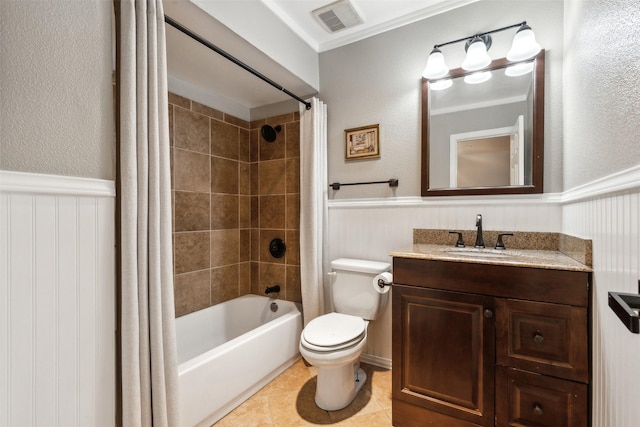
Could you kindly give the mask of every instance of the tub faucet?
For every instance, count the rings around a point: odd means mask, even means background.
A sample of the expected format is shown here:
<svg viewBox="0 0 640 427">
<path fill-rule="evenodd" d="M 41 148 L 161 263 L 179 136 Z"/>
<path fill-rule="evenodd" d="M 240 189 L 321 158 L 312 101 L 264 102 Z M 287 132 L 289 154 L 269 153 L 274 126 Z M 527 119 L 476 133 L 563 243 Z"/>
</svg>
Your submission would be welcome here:
<svg viewBox="0 0 640 427">
<path fill-rule="evenodd" d="M 476 241 L 474 247 L 477 248 L 485 248 L 484 241 L 483 243 L 482 226 L 482 216 L 481 214 L 477 214 L 476 218 L 476 222 L 477 232 Z"/>
<path fill-rule="evenodd" d="M 266 287 L 265 294 L 267 294 L 267 295 L 273 292 L 280 292 L 280 286 L 278 285 L 277 285 L 270 287 L 268 286 Z"/>
</svg>

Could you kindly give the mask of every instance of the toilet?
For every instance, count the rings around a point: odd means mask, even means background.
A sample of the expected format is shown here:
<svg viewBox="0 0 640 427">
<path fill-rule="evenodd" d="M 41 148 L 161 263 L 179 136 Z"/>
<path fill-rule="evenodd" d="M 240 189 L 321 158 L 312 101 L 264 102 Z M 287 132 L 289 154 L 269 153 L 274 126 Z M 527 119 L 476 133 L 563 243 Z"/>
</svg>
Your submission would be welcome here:
<svg viewBox="0 0 640 427">
<path fill-rule="evenodd" d="M 319 408 L 329 411 L 339 410 L 350 404 L 366 381 L 366 374 L 359 366 L 359 358 L 366 345 L 368 324 L 382 313 L 387 303 L 388 293 L 378 293 L 372 284 L 376 275 L 390 270 L 390 263 L 342 258 L 332 261 L 330 275 L 332 300 L 336 311 L 318 317 L 310 321 L 302 331 L 299 348 L 301 354 L 308 363 L 318 368 L 315 402 Z"/>
</svg>

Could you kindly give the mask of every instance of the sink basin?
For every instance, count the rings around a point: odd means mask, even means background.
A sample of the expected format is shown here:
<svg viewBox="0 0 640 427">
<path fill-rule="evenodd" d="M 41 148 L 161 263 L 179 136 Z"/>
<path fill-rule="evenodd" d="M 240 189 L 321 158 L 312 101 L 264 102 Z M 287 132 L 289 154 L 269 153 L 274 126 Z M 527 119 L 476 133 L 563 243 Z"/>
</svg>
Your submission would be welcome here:
<svg viewBox="0 0 640 427">
<path fill-rule="evenodd" d="M 449 254 L 457 256 L 480 258 L 505 258 L 510 257 L 521 256 L 520 252 L 509 250 L 483 249 L 475 248 L 453 248 L 443 251 Z"/>
</svg>

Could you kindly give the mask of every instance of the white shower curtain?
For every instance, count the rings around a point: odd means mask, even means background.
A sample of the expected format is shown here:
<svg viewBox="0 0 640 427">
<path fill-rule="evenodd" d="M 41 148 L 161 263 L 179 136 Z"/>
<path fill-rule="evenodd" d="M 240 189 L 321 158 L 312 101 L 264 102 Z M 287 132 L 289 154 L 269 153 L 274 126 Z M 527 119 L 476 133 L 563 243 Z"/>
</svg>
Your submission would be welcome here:
<svg viewBox="0 0 640 427">
<path fill-rule="evenodd" d="M 300 184 L 300 250 L 302 301 L 305 327 L 312 319 L 324 313 L 324 273 L 328 271 L 327 252 L 327 195 L 328 191 L 327 172 L 327 109 L 325 104 L 317 98 L 311 98 L 312 109 L 306 110 L 304 105 L 300 105 Z"/>
<path fill-rule="evenodd" d="M 120 215 L 120 285 L 121 305 L 120 328 L 122 399 L 122 426 L 175 426 L 179 425 L 178 406 L 178 387 L 172 267 L 171 208 L 165 33 L 162 0 L 123 0 L 115 2 L 117 22 L 118 89 L 119 93 L 118 179 Z"/>
</svg>

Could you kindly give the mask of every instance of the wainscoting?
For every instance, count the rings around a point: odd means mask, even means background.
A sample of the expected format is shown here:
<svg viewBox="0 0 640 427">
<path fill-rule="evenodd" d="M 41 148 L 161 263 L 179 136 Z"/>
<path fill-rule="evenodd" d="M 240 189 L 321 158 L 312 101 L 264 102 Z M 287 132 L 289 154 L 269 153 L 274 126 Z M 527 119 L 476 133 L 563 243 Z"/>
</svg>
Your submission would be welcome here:
<svg viewBox="0 0 640 427">
<path fill-rule="evenodd" d="M 0 426 L 115 426 L 115 332 L 115 192 L 113 182 L 109 181 L 0 171 Z"/>
<path fill-rule="evenodd" d="M 636 426 L 640 417 L 640 363 L 640 336 L 629 331 L 608 306 L 608 291 L 637 293 L 640 276 L 640 166 L 624 175 L 618 175 L 600 183 L 605 188 L 617 189 L 617 191 L 594 191 L 581 195 L 586 188 L 570 192 L 565 198 L 577 199 L 563 205 L 563 233 L 592 239 L 594 272 L 593 279 L 593 387 L 592 414 L 594 427 Z"/>
</svg>

